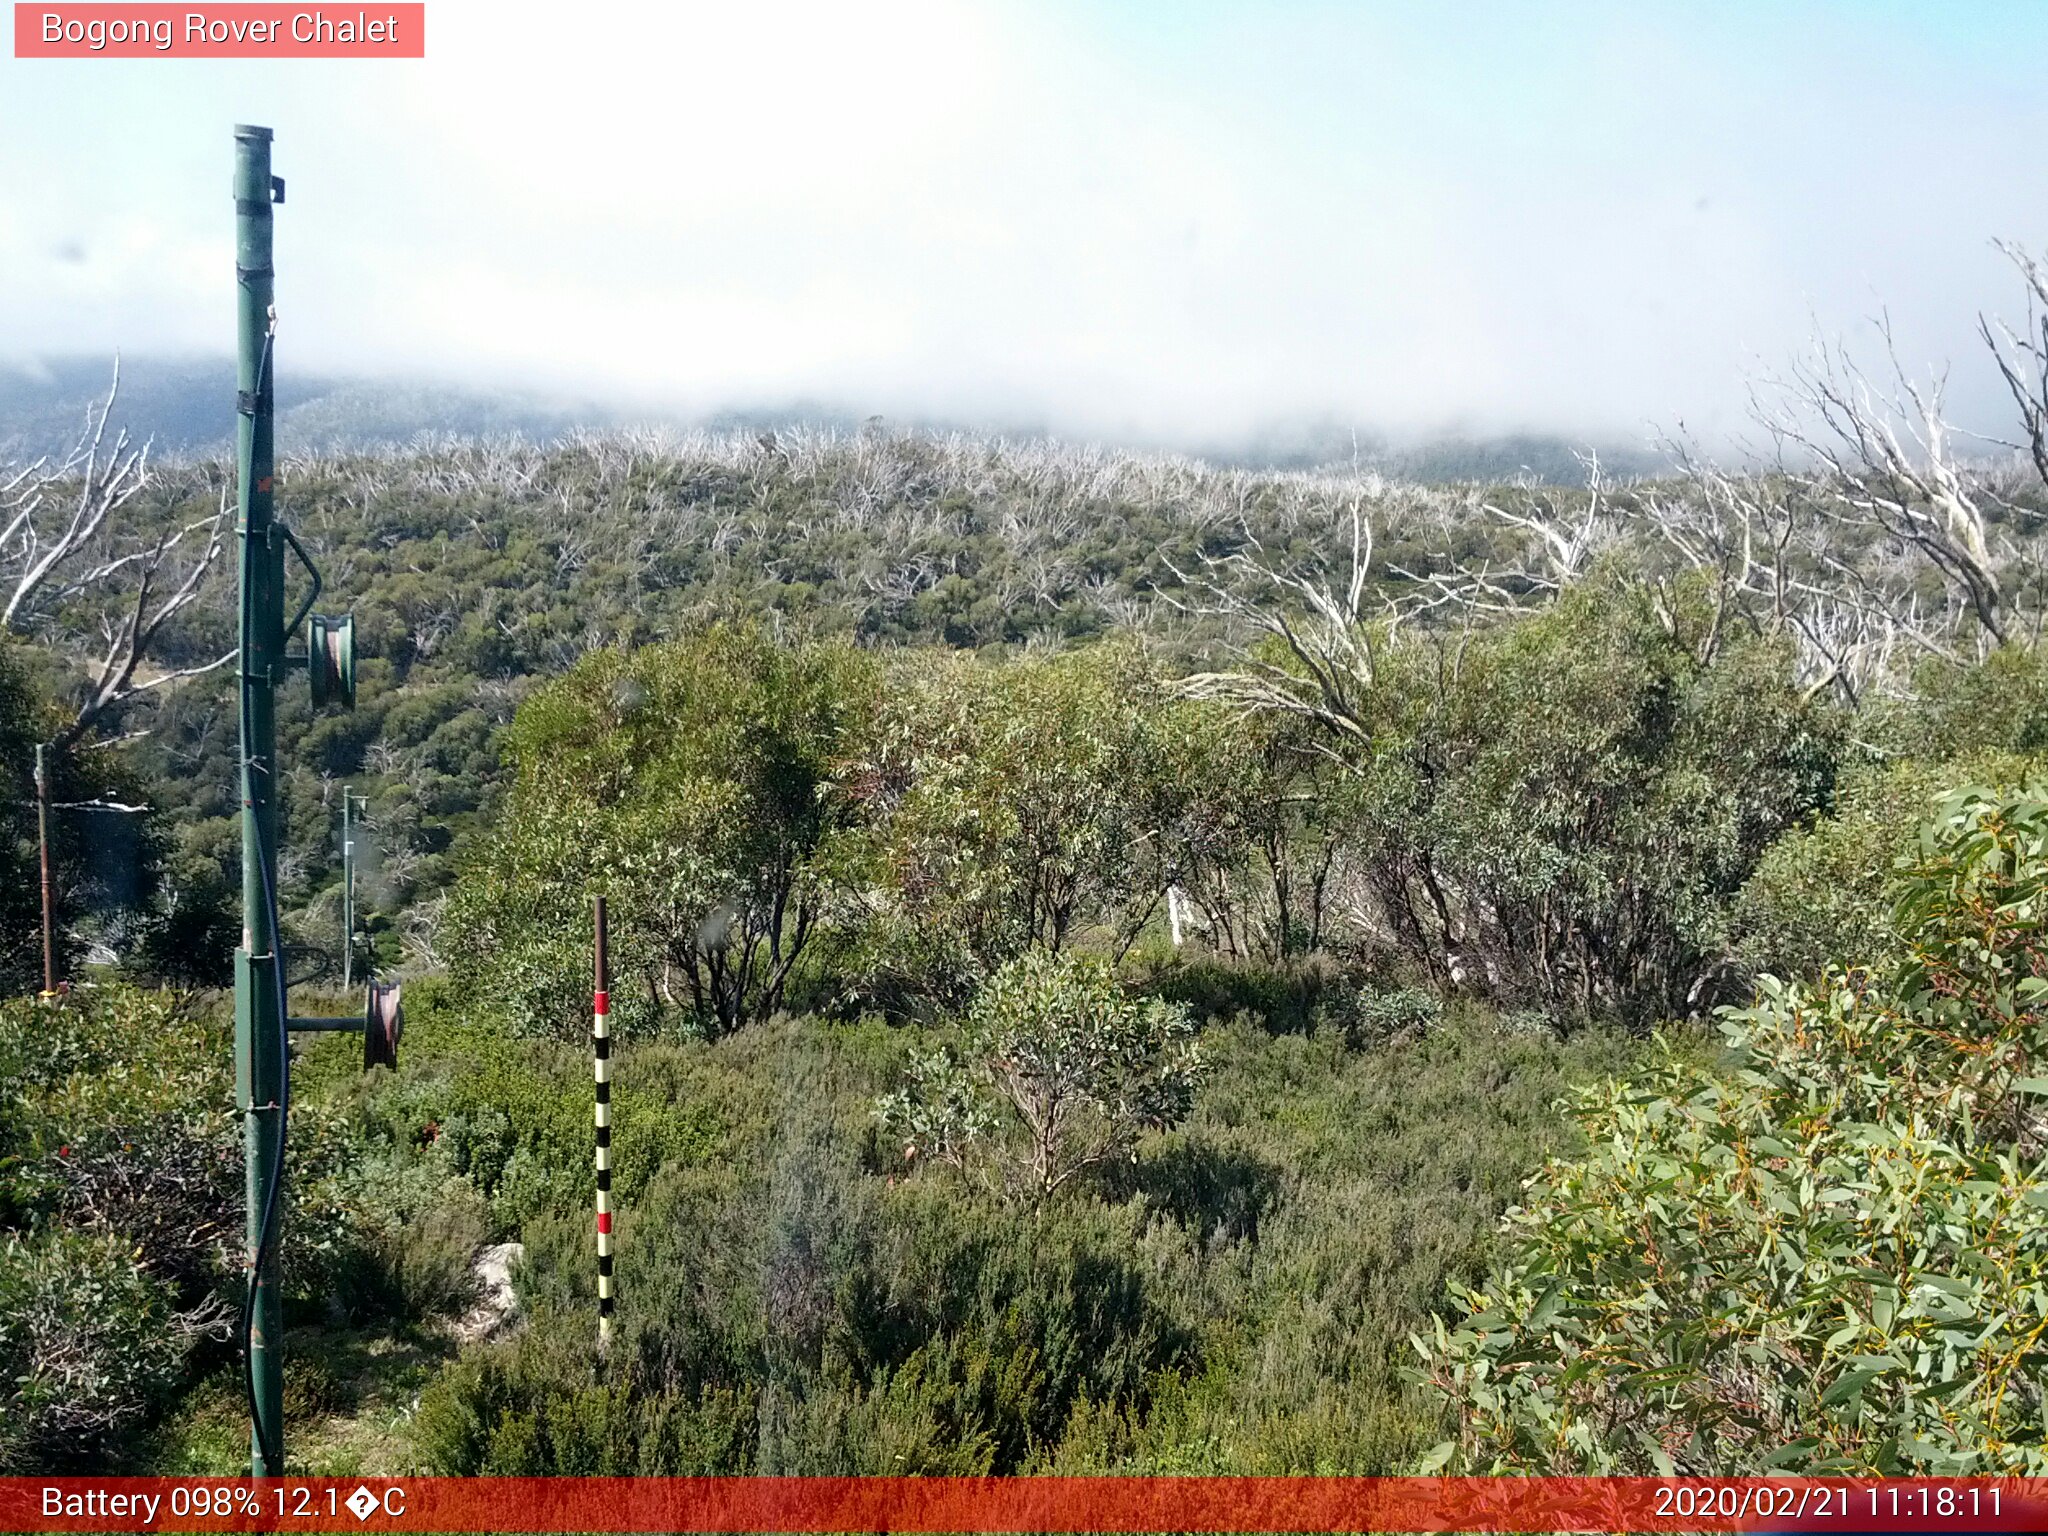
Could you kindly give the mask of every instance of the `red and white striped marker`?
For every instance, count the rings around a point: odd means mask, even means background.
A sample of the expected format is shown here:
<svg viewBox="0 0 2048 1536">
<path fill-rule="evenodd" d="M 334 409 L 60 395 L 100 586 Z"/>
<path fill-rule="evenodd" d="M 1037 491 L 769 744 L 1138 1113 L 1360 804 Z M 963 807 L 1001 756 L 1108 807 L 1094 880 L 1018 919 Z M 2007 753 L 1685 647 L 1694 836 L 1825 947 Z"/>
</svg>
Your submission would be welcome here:
<svg viewBox="0 0 2048 1536">
<path fill-rule="evenodd" d="M 606 905 L 603 896 L 594 898 L 594 967 L 593 1030 L 595 1097 L 596 1242 L 598 1274 L 598 1338 L 600 1355 L 608 1348 L 612 1334 L 614 1305 L 611 1188 L 610 1053 Z"/>
</svg>

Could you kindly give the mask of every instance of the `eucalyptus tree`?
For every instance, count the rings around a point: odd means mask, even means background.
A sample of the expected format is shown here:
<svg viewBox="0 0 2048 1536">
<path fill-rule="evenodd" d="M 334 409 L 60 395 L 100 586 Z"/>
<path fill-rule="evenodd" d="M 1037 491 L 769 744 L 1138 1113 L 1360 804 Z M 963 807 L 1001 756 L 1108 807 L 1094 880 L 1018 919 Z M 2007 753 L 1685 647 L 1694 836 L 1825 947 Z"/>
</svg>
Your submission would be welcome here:
<svg viewBox="0 0 2048 1536">
<path fill-rule="evenodd" d="M 610 897 L 615 1005 L 629 1028 L 677 1018 L 714 1037 L 775 1012 L 846 886 L 839 870 L 858 811 L 835 774 L 873 704 L 872 663 L 844 644 L 782 645 L 759 628 L 718 626 L 690 639 L 628 652 L 599 650 L 527 700 L 506 737 L 515 776 L 497 827 L 474 853 L 453 896 L 440 946 L 458 975 L 532 1033 L 579 1034 L 585 1024 L 588 987 L 588 897 Z"/>
</svg>

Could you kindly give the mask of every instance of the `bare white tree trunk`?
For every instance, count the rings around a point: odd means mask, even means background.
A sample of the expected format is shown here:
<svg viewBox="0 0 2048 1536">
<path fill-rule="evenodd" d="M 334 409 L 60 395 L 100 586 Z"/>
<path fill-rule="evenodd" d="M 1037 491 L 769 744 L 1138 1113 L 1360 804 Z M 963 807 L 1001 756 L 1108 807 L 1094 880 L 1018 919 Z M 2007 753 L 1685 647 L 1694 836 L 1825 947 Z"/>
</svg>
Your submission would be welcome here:
<svg viewBox="0 0 2048 1536">
<path fill-rule="evenodd" d="M 0 582 L 7 595 L 0 613 L 0 630 L 24 630 L 76 598 L 112 607 L 101 614 L 98 655 L 76 657 L 93 681 L 67 722 L 37 752 L 36 790 L 44 845 L 42 894 L 47 990 L 56 986 L 49 940 L 53 919 L 48 857 L 48 816 L 53 807 L 46 759 L 74 750 L 116 706 L 138 695 L 214 669 L 233 659 L 234 651 L 198 666 L 144 673 L 146 661 L 170 622 L 195 601 L 222 550 L 229 521 L 225 486 L 213 516 L 152 535 L 127 529 L 115 516 L 149 485 L 148 442 L 134 447 L 124 427 L 109 445 L 105 437 L 120 383 L 118 361 L 107 397 L 89 415 L 78 441 L 60 463 L 43 458 L 19 468 L 0 468 Z M 99 802 L 83 808 L 133 812 L 147 808 Z"/>
<path fill-rule="evenodd" d="M 223 548 L 230 519 L 225 485 L 216 512 L 179 528 L 152 535 L 125 528 L 115 516 L 149 485 L 148 443 L 133 447 L 124 428 L 108 444 L 105 435 L 119 389 L 118 364 L 109 393 L 91 414 L 73 450 L 59 463 L 44 458 L 0 476 L 0 574 L 8 594 L 0 615 L 0 628 L 25 630 L 70 600 L 121 593 L 120 606 L 102 619 L 98 655 L 77 657 L 94 681 L 71 719 L 49 744 L 56 753 L 73 748 L 114 707 L 132 697 L 226 665 L 234 651 L 197 666 L 145 672 L 145 666 L 170 621 L 196 601 Z"/>
</svg>

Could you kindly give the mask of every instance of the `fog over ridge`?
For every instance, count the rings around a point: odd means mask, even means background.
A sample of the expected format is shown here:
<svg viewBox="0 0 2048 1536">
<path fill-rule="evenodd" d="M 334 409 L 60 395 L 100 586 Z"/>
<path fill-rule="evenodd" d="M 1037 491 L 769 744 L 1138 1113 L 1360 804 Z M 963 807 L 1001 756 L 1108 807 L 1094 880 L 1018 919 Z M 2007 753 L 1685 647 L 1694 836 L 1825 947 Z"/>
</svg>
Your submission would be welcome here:
<svg viewBox="0 0 2048 1536">
<path fill-rule="evenodd" d="M 1718 444 L 1743 428 L 1745 377 L 1794 356 L 1816 328 L 1876 352 L 1863 320 L 1883 309 L 1914 372 L 1951 365 L 1955 414 L 1987 428 L 2003 420 L 1997 376 L 1973 340 L 1977 312 L 2013 314 L 2020 294 L 1992 238 L 2048 247 L 2048 170 L 2037 163 L 2048 107 L 2030 84 L 2048 12 L 1926 5 L 1798 10 L 1737 3 L 1706 13 L 1596 5 L 1111 7 L 927 4 L 599 12 L 566 24 L 552 7 L 437 0 L 426 61 L 315 62 L 257 73 L 225 62 L 1 62 L 0 126 L 21 149 L 0 168 L 0 268 L 17 300 L 0 312 L 0 356 L 17 367 L 88 354 L 217 355 L 232 335 L 226 133 L 232 121 L 270 122 L 291 194 L 277 221 L 281 372 L 591 404 L 624 419 L 751 419 L 802 410 L 1231 454 L 1287 437 L 1408 443 L 1531 434 L 1637 448 L 1680 423 Z M 108 87 L 81 116 L 81 71 Z"/>
</svg>

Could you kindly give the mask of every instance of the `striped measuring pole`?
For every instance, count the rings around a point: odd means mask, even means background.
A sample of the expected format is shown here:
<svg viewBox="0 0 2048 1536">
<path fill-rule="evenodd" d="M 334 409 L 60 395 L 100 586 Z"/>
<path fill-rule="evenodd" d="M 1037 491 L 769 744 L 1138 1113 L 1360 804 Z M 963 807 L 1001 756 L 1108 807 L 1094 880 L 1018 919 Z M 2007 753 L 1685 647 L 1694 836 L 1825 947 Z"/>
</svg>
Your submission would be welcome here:
<svg viewBox="0 0 2048 1536">
<path fill-rule="evenodd" d="M 594 964 L 593 1033 L 595 1093 L 596 1244 L 598 1279 L 598 1340 L 600 1356 L 607 1350 L 612 1336 L 614 1304 L 611 1175 L 610 1052 L 606 905 L 604 897 L 594 897 Z"/>
</svg>

